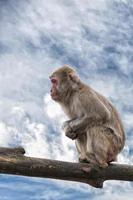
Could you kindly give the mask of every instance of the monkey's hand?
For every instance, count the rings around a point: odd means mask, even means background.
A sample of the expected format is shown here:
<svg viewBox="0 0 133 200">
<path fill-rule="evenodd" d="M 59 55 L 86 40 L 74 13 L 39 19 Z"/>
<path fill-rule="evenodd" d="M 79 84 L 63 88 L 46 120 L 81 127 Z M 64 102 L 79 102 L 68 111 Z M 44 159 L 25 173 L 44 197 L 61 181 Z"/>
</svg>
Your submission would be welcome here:
<svg viewBox="0 0 133 200">
<path fill-rule="evenodd" d="M 73 131 L 72 127 L 70 126 L 70 122 L 71 120 L 64 122 L 62 128 L 65 133 L 66 136 L 73 140 L 77 138 L 78 134 L 77 133 Z"/>
</svg>

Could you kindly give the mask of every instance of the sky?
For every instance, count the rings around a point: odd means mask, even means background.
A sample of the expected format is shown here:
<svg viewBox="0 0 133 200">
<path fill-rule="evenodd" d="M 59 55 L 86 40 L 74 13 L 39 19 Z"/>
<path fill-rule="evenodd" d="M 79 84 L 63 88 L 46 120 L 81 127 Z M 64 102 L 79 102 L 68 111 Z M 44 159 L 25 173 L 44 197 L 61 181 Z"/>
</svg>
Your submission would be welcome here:
<svg viewBox="0 0 133 200">
<path fill-rule="evenodd" d="M 126 137 L 126 144 L 118 159 L 120 163 L 133 164 L 133 138 L 132 134 L 133 124 L 133 25 L 133 0 L 95 0 L 91 1 L 87 0 L 25 0 L 21 1 L 11 0 L 0 0 L 0 147 L 12 147 L 21 146 L 25 148 L 27 157 L 28 156 L 77 162 L 78 158 L 74 142 L 64 136 L 61 130 L 61 124 L 67 119 L 58 104 L 52 101 L 49 94 L 51 84 L 48 77 L 53 70 L 65 64 L 72 66 L 78 73 L 83 81 L 85 82 L 108 98 L 115 106 L 119 112 L 125 127 Z M 26 199 L 33 200 L 69 200 L 73 198 L 79 200 L 86 200 L 90 199 L 95 200 L 126 200 L 131 200 L 133 193 L 133 185 L 131 182 L 113 181 L 104 182 L 104 189 L 96 189 L 86 184 L 56 180 L 7 175 L 0 174 L 0 199 L 5 200 L 22 200 Z"/>
</svg>

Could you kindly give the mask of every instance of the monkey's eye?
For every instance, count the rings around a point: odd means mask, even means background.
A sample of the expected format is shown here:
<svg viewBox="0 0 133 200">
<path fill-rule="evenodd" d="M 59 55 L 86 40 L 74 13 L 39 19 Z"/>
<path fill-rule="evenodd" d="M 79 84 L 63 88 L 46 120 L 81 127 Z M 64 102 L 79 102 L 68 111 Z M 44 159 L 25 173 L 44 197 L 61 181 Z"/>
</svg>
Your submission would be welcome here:
<svg viewBox="0 0 133 200">
<path fill-rule="evenodd" d="M 58 84 L 56 83 L 58 82 L 56 78 L 51 78 L 51 82 L 54 84 Z"/>
</svg>

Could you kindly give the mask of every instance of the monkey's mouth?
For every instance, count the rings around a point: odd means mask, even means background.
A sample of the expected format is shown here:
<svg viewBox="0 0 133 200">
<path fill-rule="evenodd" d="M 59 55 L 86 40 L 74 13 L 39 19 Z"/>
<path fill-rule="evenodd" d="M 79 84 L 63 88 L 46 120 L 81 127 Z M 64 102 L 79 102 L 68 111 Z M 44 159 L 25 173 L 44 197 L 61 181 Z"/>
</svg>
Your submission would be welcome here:
<svg viewBox="0 0 133 200">
<path fill-rule="evenodd" d="M 57 90 L 55 88 L 51 88 L 50 93 L 52 99 L 54 100 L 58 100 L 59 99 L 59 95 Z"/>
</svg>

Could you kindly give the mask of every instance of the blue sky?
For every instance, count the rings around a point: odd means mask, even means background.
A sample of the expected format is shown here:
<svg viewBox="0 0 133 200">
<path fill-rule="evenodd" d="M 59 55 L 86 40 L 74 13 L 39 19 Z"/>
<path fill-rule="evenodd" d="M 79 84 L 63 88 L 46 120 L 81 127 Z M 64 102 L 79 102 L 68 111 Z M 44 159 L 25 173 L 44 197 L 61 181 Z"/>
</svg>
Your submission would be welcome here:
<svg viewBox="0 0 133 200">
<path fill-rule="evenodd" d="M 28 156 L 56 159 L 70 161 L 77 161 L 77 155 L 73 141 L 65 137 L 60 128 L 63 121 L 65 121 L 66 117 L 57 104 L 51 100 L 49 95 L 50 85 L 48 78 L 51 71 L 64 64 L 67 64 L 74 67 L 84 81 L 99 91 L 112 101 L 119 111 L 123 120 L 126 132 L 126 144 L 124 150 L 119 156 L 119 162 L 131 164 L 133 161 L 133 138 L 132 134 L 133 124 L 133 28 L 133 0 L 95 0 L 91 1 L 85 0 L 51 0 L 47 1 L 43 0 L 25 0 L 21 1 L 9 0 L 0 0 L 0 103 L 0 146 L 7 146 L 12 147 L 20 145 L 24 147 Z M 126 200 L 132 200 L 133 191 L 133 186 L 131 182 L 110 181 L 106 182 L 102 190 L 96 189 L 84 184 L 64 181 L 0 175 L 0 199 L 5 200 L 22 200 L 26 198 L 30 200 L 48 200 L 61 199 L 68 200 L 74 198 L 78 200 L 84 199 L 101 200 Z"/>
</svg>

